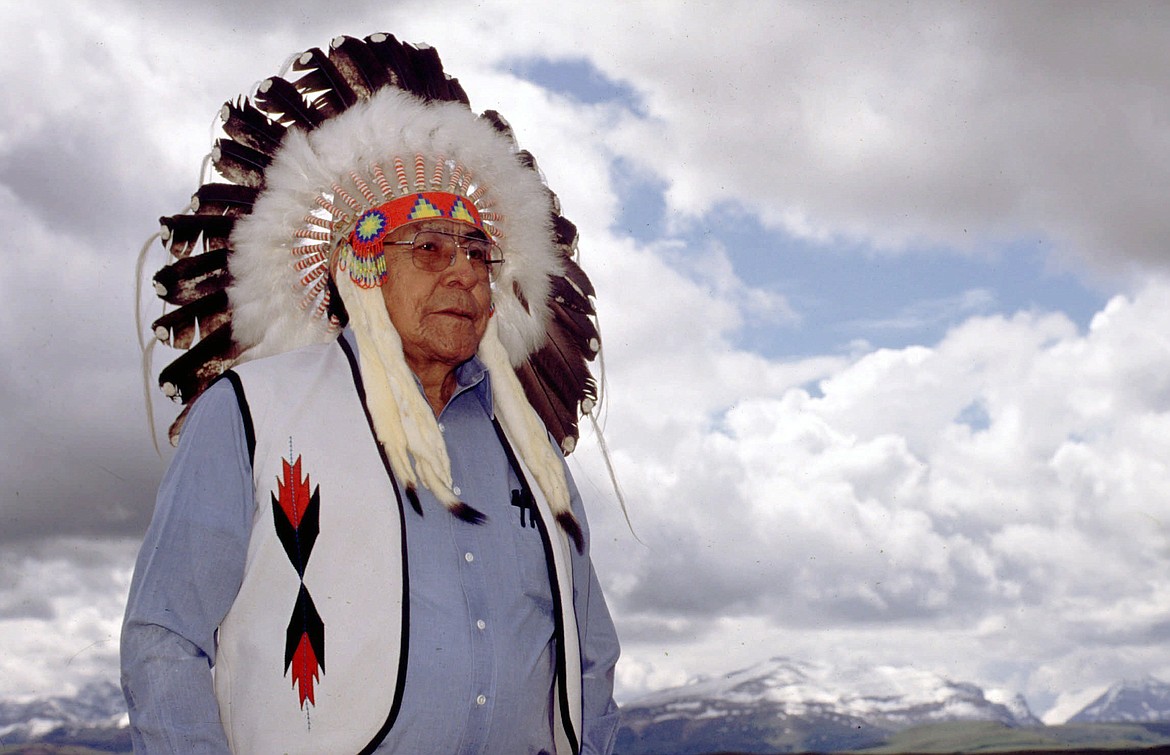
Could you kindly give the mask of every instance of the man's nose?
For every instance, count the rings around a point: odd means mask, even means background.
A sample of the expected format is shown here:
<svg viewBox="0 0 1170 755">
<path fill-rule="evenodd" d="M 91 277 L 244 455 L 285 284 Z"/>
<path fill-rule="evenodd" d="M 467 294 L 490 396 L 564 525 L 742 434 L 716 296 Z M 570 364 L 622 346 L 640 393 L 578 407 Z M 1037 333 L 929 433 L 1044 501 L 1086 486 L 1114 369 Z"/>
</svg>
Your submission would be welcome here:
<svg viewBox="0 0 1170 755">
<path fill-rule="evenodd" d="M 445 276 L 453 282 L 469 287 L 475 285 L 480 277 L 469 259 L 465 249 L 461 247 L 456 247 L 451 263 L 445 271 Z"/>
</svg>

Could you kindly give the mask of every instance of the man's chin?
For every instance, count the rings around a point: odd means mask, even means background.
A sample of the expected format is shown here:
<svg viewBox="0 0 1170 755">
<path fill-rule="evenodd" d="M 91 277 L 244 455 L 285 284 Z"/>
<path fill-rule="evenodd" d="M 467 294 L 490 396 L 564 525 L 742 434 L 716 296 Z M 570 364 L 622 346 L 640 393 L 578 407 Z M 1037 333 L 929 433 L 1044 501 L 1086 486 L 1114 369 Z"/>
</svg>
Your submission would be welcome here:
<svg viewBox="0 0 1170 755">
<path fill-rule="evenodd" d="M 482 334 L 476 332 L 469 323 L 466 327 L 454 328 L 434 339 L 431 344 L 435 352 L 442 357 L 445 362 L 453 365 L 460 364 L 473 356 L 477 351 Z"/>
</svg>

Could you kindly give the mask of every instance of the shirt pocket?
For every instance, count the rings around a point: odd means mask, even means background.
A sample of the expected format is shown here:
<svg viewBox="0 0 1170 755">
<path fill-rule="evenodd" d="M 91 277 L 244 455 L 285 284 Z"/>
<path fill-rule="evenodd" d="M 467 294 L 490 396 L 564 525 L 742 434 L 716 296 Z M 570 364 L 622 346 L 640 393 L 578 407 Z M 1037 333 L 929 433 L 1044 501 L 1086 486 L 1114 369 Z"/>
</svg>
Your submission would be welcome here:
<svg viewBox="0 0 1170 755">
<path fill-rule="evenodd" d="M 533 602 L 542 610 L 551 612 L 553 604 L 548 562 L 540 529 L 535 518 L 538 514 L 529 497 L 526 501 L 520 491 L 512 490 L 511 500 L 514 507 L 510 527 L 515 554 L 514 565 L 517 571 L 518 582 L 525 597 Z"/>
</svg>

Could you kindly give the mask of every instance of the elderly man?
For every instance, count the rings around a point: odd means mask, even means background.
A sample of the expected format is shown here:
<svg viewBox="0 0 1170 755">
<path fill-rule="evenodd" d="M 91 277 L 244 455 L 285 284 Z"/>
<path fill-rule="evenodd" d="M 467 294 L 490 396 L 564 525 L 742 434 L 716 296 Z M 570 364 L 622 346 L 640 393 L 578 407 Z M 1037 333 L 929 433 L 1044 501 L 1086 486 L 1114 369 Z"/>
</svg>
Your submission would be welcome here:
<svg viewBox="0 0 1170 755">
<path fill-rule="evenodd" d="M 335 72 L 364 59 L 363 81 L 377 80 L 368 67 L 390 60 L 384 86 L 337 99 L 348 106 L 325 108 L 326 94 L 302 100 L 316 115 L 288 116 L 287 98 L 262 122 L 228 105 L 226 130 L 239 143 L 255 143 L 276 123 L 259 179 L 234 169 L 227 144 L 216 154 L 219 171 L 245 188 L 246 211 L 235 210 L 230 231 L 230 346 L 218 363 L 235 365 L 203 392 L 184 421 L 180 447 L 160 489 L 155 513 L 138 560 L 123 628 L 123 682 L 137 752 L 608 753 L 619 723 L 611 689 L 618 644 L 588 553 L 588 533 L 578 491 L 516 371 L 546 344 L 562 313 L 549 308 L 588 280 L 559 253 L 550 218 L 551 195 L 501 130 L 460 104 L 421 98 L 399 88 L 409 71 L 399 61 L 420 51 L 376 34 L 364 41 L 340 38 L 326 61 L 319 51 L 304 53 L 302 67 Z M 181 316 L 155 323 L 159 336 L 181 340 Z M 202 188 L 225 204 L 223 188 Z M 310 79 L 300 90 L 318 92 L 320 83 Z M 262 93 L 288 84 L 270 79 Z"/>
</svg>

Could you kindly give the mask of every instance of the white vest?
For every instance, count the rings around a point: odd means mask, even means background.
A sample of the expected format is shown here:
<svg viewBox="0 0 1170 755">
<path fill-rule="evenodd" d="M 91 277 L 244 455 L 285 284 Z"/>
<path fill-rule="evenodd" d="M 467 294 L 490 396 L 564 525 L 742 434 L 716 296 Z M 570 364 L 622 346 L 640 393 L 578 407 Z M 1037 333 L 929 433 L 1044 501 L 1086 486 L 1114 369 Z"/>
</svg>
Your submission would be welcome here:
<svg viewBox="0 0 1170 755">
<path fill-rule="evenodd" d="M 364 407 L 357 364 L 341 340 L 239 365 L 228 376 L 237 391 L 252 452 L 255 507 L 243 584 L 219 631 L 214 677 L 221 718 L 234 753 L 371 753 L 395 722 L 406 673 L 405 534 L 402 497 L 374 439 Z M 570 543 L 553 519 L 538 486 L 530 486 L 542 519 L 540 529 L 553 567 L 557 666 L 554 708 L 557 755 L 578 752 L 581 727 L 581 668 L 573 596 Z M 301 650 L 289 664 L 288 650 L 299 646 Z M 534 479 L 520 460 L 520 472 L 529 481 Z M 293 529 L 287 511 L 301 522 Z"/>
</svg>

